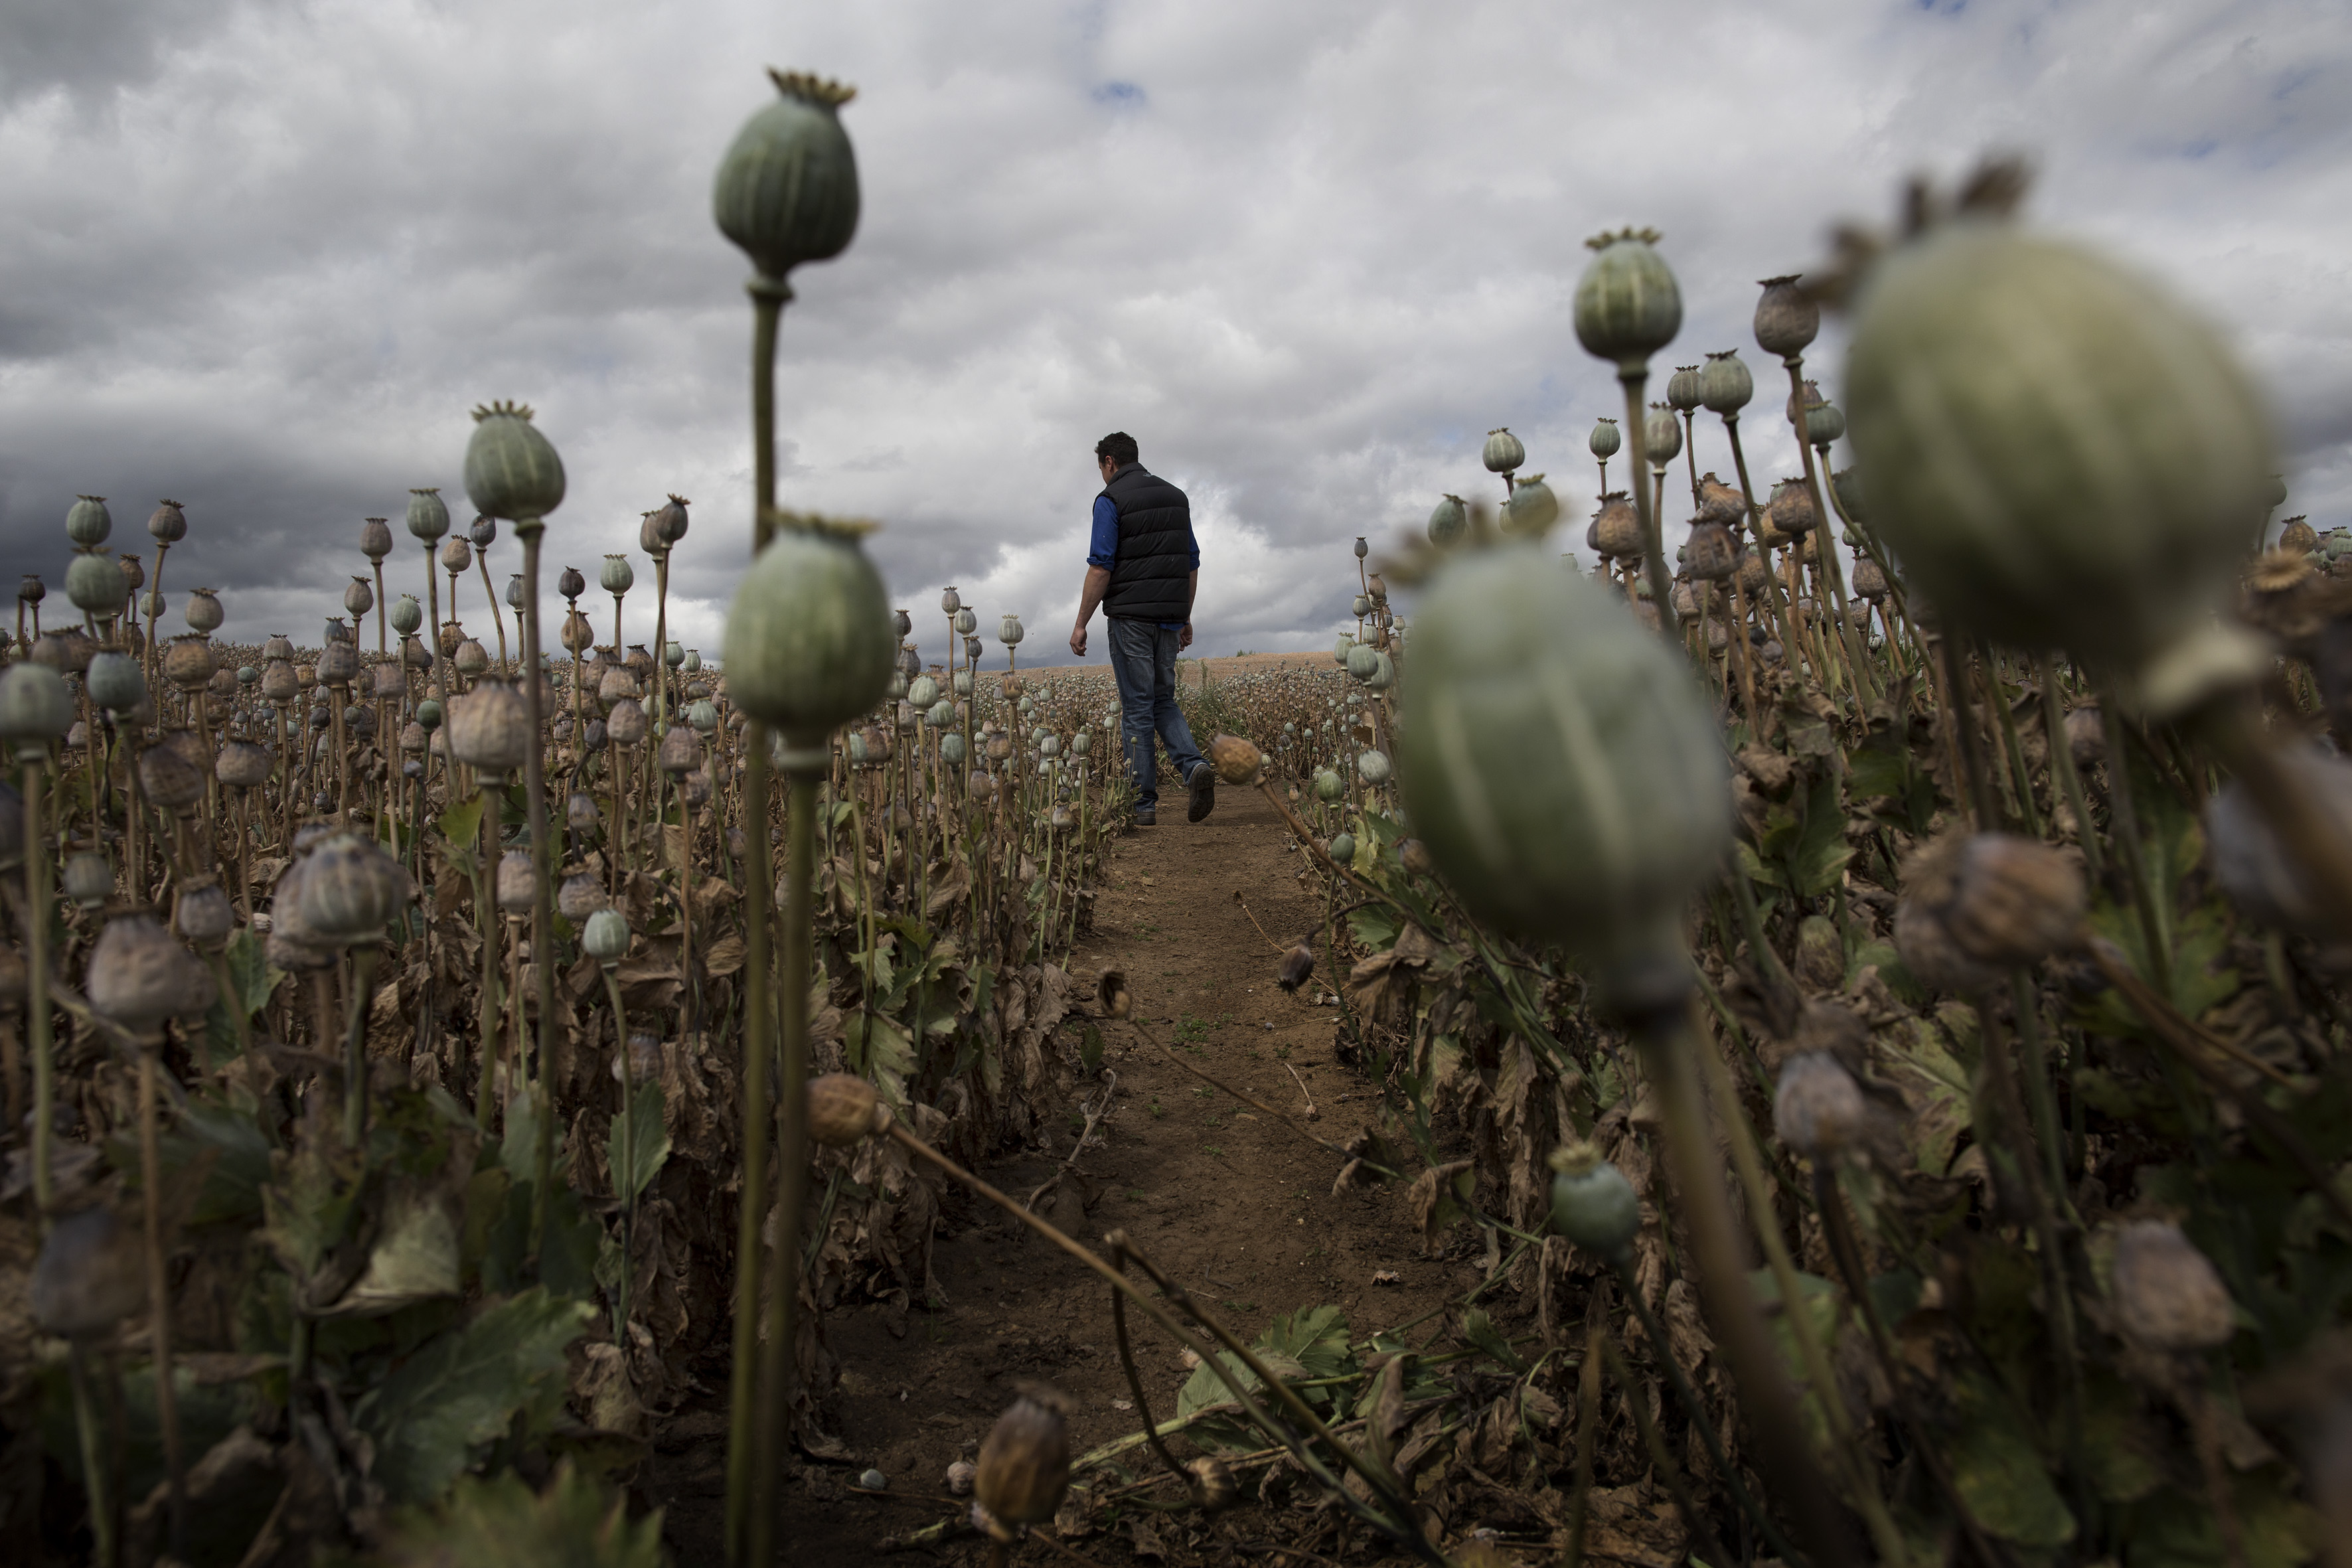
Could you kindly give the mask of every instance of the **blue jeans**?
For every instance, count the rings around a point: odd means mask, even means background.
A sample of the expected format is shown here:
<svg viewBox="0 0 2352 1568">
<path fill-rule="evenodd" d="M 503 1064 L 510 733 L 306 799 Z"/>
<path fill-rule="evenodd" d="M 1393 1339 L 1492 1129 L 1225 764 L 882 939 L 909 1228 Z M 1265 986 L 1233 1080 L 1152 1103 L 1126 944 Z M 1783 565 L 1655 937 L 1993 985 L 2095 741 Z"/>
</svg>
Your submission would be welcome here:
<svg viewBox="0 0 2352 1568">
<path fill-rule="evenodd" d="M 1138 810 L 1154 810 L 1158 797 L 1154 736 L 1164 744 L 1181 777 L 1189 781 L 1192 768 L 1206 764 L 1174 700 L 1178 630 L 1159 628 L 1153 622 L 1120 617 L 1108 620 L 1108 647 L 1120 703 L 1122 749 L 1138 792 Z"/>
</svg>

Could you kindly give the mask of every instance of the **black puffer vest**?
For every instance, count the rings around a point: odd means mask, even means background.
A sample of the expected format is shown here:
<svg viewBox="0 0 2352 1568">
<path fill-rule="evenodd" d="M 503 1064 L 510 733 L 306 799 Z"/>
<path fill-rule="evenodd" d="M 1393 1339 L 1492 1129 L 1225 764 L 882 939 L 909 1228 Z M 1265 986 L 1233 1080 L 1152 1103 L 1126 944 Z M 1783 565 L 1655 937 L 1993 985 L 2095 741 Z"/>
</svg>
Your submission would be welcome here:
<svg viewBox="0 0 2352 1568">
<path fill-rule="evenodd" d="M 1132 462 L 1119 469 L 1100 493 L 1111 499 L 1118 510 L 1118 552 L 1104 605 L 1106 616 L 1171 623 L 1182 622 L 1189 614 L 1192 539 L 1187 499 L 1182 491 Z"/>
</svg>

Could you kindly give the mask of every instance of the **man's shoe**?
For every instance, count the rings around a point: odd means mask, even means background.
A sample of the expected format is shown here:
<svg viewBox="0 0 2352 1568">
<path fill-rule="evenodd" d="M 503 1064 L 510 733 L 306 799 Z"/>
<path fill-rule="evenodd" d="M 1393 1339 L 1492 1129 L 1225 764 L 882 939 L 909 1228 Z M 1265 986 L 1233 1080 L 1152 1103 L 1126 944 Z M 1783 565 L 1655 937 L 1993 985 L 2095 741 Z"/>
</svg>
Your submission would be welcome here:
<svg viewBox="0 0 2352 1568">
<path fill-rule="evenodd" d="M 1151 809 L 1139 809 L 1135 814 L 1134 822 L 1137 826 L 1149 826 L 1156 825 L 1156 812 Z"/>
<path fill-rule="evenodd" d="M 1189 797 L 1188 820 L 1192 823 L 1201 822 L 1212 813 L 1214 802 L 1215 770 L 1210 763 L 1204 761 L 1196 765 L 1188 783 Z"/>
</svg>

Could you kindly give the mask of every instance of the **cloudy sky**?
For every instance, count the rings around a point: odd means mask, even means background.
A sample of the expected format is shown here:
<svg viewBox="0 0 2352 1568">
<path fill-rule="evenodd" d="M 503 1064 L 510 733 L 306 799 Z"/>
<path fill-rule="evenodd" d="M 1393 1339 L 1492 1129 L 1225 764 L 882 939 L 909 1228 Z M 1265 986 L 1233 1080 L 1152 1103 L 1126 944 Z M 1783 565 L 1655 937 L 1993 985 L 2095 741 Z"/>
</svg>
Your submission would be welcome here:
<svg viewBox="0 0 2352 1568">
<path fill-rule="evenodd" d="M 710 652 L 749 538 L 746 266 L 709 221 L 709 174 L 740 121 L 767 99 L 766 64 L 850 80 L 865 219 L 845 257 L 796 273 L 779 365 L 784 503 L 884 520 L 874 551 L 934 658 L 943 583 L 984 613 L 1022 612 L 1034 658 L 1061 645 L 1076 603 L 1096 437 L 1117 426 L 1191 494 L 1205 558 L 1197 623 L 1211 652 L 1325 645 L 1355 590 L 1349 542 L 1419 525 L 1440 492 L 1500 494 L 1476 457 L 1489 426 L 1509 425 L 1580 520 L 1594 487 L 1584 434 L 1619 394 L 1576 343 L 1567 310 L 1588 234 L 1649 224 L 1683 283 L 1686 327 L 1660 369 L 1750 341 L 1756 279 L 1814 261 L 1836 217 L 1884 218 L 1906 173 L 1955 174 L 1988 146 L 2028 151 L 2042 169 L 2032 211 L 2164 277 L 2228 326 L 2273 396 L 2294 503 L 2326 527 L 2352 508 L 2352 38 L 2340 3 L 2027 4 L 2021 0 L 1381 4 L 1358 0 L 872 0 L 856 5 L 716 0 L 9 0 L 0 26 L 0 572 L 41 571 L 62 605 L 65 510 L 78 491 L 109 496 L 118 548 L 153 557 L 141 524 L 159 496 L 184 501 L 192 528 L 164 583 L 173 628 L 192 584 L 222 589 L 231 637 L 313 640 L 354 569 L 362 516 L 394 518 L 394 592 L 422 586 L 422 552 L 398 525 L 408 487 L 437 483 L 457 499 L 470 405 L 499 396 L 533 403 L 572 479 L 548 534 L 551 567 L 635 547 L 637 515 L 674 489 L 696 502 L 671 613 Z M 1793 471 L 1793 447 L 1748 420 L 1758 480 Z M 1719 429 L 1701 428 L 1700 466 L 1729 468 Z M 503 538 L 490 555 L 500 590 L 520 552 Z M 1814 354 L 1835 395 L 1835 329 Z M 460 610 L 487 632 L 478 574 Z"/>
</svg>

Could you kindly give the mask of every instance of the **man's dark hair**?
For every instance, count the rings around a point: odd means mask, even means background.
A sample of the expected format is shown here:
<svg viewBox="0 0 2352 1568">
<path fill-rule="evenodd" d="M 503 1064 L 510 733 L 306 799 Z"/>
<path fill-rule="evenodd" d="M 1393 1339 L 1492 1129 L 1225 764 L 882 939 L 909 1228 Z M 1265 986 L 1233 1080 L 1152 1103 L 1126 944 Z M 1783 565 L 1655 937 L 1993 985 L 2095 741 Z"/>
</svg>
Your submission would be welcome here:
<svg viewBox="0 0 2352 1568">
<path fill-rule="evenodd" d="M 1094 448 L 1098 458 L 1109 458 L 1120 468 L 1138 462 L 1139 458 L 1139 449 L 1135 438 L 1123 432 L 1114 432 L 1101 438 Z"/>
</svg>

